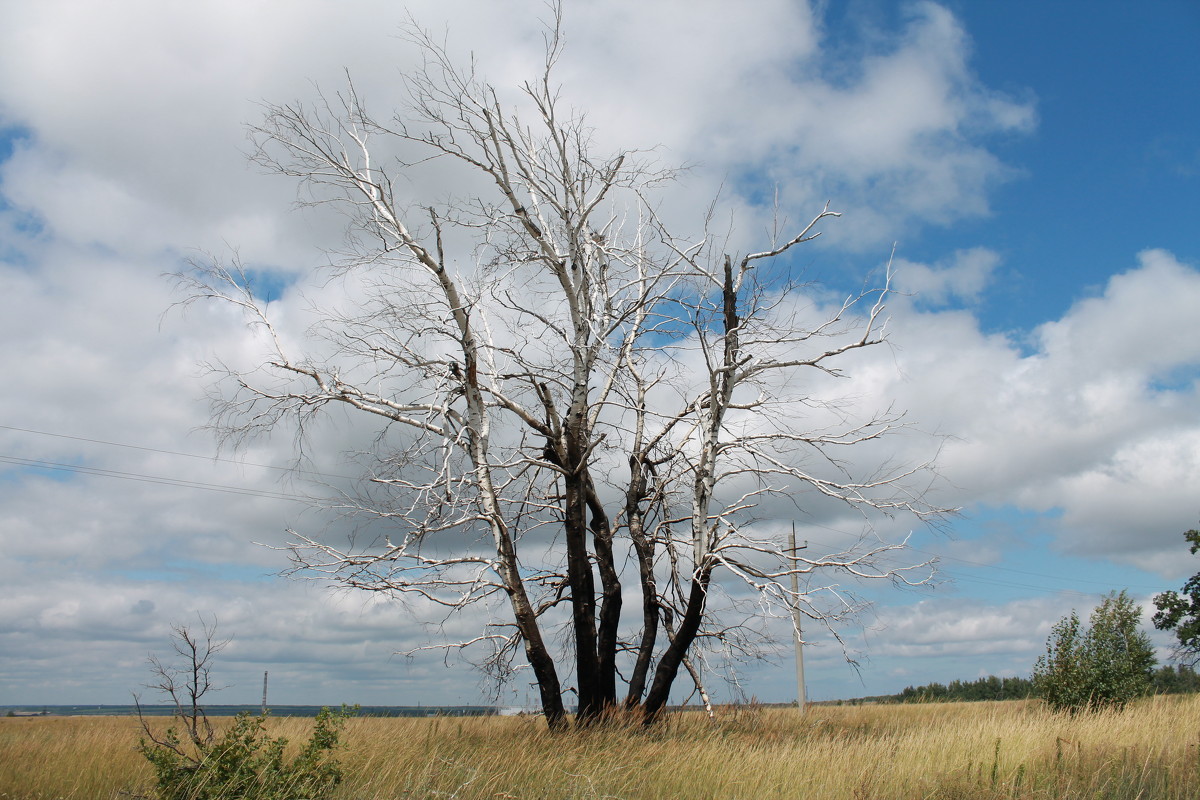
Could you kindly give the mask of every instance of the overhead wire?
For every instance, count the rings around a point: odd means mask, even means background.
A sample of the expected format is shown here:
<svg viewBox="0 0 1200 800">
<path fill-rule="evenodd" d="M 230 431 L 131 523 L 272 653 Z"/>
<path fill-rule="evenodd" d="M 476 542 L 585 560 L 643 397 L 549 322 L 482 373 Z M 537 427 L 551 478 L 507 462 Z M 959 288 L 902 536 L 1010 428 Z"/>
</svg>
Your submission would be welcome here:
<svg viewBox="0 0 1200 800">
<path fill-rule="evenodd" d="M 14 465 L 54 471 L 60 471 L 148 483 L 198 489 L 228 493 L 294 501 L 310 502 L 312 498 L 304 496 L 258 489 L 169 477 L 170 476 L 153 475 L 35 459 L 0 454 L 0 463 L 8 463 Z"/>
<path fill-rule="evenodd" d="M 297 502 L 315 502 L 311 496 L 143 473 L 139 473 L 10 455 L 0 454 L 0 462 L 31 468 L 80 474 L 154 484 Z M 972 568 L 992 570 L 1053 581 L 1056 585 L 1048 587 L 980 575 L 961 576 L 965 582 L 1044 592 L 1059 592 L 1089 597 L 1095 594 L 1064 587 L 1061 576 L 986 563 L 909 546 L 908 551 L 943 561 L 952 561 Z M 348 479 L 348 476 L 243 461 L 74 435 L 0 424 L 0 429 L 23 433 L 181 457 L 226 463 L 318 477 Z M 858 534 L 815 523 L 803 523 L 808 527 L 814 527 L 841 536 L 858 538 Z M 1084 578 L 1072 578 L 1073 585 L 1086 584 L 1111 588 L 1108 582 Z M 1127 588 L 1154 590 L 1158 587 L 1132 585 Z"/>
<path fill-rule="evenodd" d="M 4 454 L 0 454 L 0 462 L 46 470 L 83 474 L 156 484 L 177 486 L 212 491 L 300 502 L 312 502 L 314 498 L 299 494 L 177 478 L 169 476 L 129 472 Z M 312 470 L 292 468 L 178 451 L 9 425 L 0 424 L 0 429 L 42 436 L 186 458 L 273 470 L 279 472 L 331 479 L 350 479 L 346 476 Z"/>
<path fill-rule="evenodd" d="M 941 560 L 954 561 L 974 567 L 993 569 L 1034 577 L 1046 578 L 1054 580 L 1059 580 L 1060 576 L 1000 566 L 930 551 L 906 545 L 906 550 Z M 808 524 L 812 527 L 815 527 L 841 535 L 850 536 L 856 535 L 832 527 L 816 524 Z"/>
<path fill-rule="evenodd" d="M 319 471 L 250 462 L 234 459 L 176 451 L 60 433 L 0 424 L 0 430 L 8 430 L 50 437 L 110 446 L 189 458 L 214 462 L 220 462 L 299 474 L 313 475 L 329 478 L 351 479 L 349 476 L 327 473 Z"/>
</svg>

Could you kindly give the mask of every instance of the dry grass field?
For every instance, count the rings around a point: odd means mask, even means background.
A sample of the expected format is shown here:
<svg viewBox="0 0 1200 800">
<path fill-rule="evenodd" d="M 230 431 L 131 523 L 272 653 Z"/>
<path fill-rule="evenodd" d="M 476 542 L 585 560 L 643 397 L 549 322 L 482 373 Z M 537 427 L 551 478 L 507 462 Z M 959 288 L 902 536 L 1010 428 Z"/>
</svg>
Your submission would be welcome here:
<svg viewBox="0 0 1200 800">
<path fill-rule="evenodd" d="M 348 722 L 342 759 L 348 777 L 336 797 L 367 800 L 402 798 L 798 798 L 962 798 L 1131 798 L 1192 800 L 1200 796 L 1200 696 L 1148 698 L 1122 713 L 1055 715 L 1033 702 L 817 707 L 802 717 L 791 709 L 727 708 L 714 723 L 697 713 L 678 714 L 652 730 L 616 727 L 551 736 L 539 720 L 513 717 L 416 719 L 367 717 Z M 14 800 L 113 800 L 152 795 L 150 769 L 133 748 L 139 735 L 135 719 L 115 717 L 0 718 L 0 799 Z M 270 720 L 270 731 L 296 741 L 306 738 L 313 722 L 308 719 Z"/>
</svg>

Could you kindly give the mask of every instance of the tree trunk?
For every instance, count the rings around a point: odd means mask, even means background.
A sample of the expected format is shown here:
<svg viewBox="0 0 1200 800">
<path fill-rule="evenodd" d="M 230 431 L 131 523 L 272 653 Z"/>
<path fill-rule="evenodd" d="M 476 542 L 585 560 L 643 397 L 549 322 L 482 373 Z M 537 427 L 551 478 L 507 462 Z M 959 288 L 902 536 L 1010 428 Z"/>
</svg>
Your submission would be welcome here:
<svg viewBox="0 0 1200 800">
<path fill-rule="evenodd" d="M 563 730 L 567 728 L 566 713 L 562 698 L 561 687 L 553 659 L 542 638 L 536 614 L 529 599 L 519 572 L 517 558 L 510 535 L 499 521 L 492 520 L 493 532 L 499 544 L 502 575 L 518 629 L 522 637 L 526 656 L 538 684 L 542 708 L 551 730 Z"/>
<path fill-rule="evenodd" d="M 661 658 L 644 705 L 646 725 L 652 723 L 667 703 L 670 691 L 679 669 L 700 628 L 707 599 L 707 591 L 712 569 L 704 569 L 693 579 L 687 608 L 673 639 Z"/>
<path fill-rule="evenodd" d="M 617 689 L 616 656 L 618 641 L 618 634 L 623 600 L 621 584 L 615 563 L 612 544 L 613 533 L 608 518 L 600 502 L 592 479 L 587 475 L 588 499 L 596 560 L 601 583 L 601 602 L 599 611 L 597 635 L 597 671 L 596 702 L 601 712 L 616 705 Z"/>
<path fill-rule="evenodd" d="M 565 534 L 567 554 L 567 569 L 571 595 L 572 621 L 576 649 L 578 710 L 579 721 L 587 720 L 597 713 L 596 702 L 597 680 L 594 581 L 587 544 L 580 482 L 576 479 L 567 478 Z"/>
<path fill-rule="evenodd" d="M 659 616 L 659 607 L 654 568 L 654 543 L 646 535 L 644 528 L 645 519 L 641 503 L 646 499 L 647 485 L 647 467 L 639 456 L 630 456 L 631 479 L 626 497 L 626 523 L 638 562 L 639 582 L 642 594 L 642 634 L 639 642 L 635 664 L 630 677 L 625 703 L 626 708 L 633 708 L 640 702 L 644 692 L 658 632 Z"/>
<path fill-rule="evenodd" d="M 628 709 L 637 705 L 643 695 L 657 638 L 659 618 L 659 608 L 653 562 L 653 544 L 647 540 L 644 533 L 641 529 L 642 521 L 639 517 L 636 521 L 630 520 L 630 530 L 639 567 L 639 579 L 642 591 L 642 604 L 643 622 L 641 638 L 639 642 L 636 661 L 629 682 L 625 704 Z M 636 525 L 637 533 L 633 532 Z"/>
</svg>

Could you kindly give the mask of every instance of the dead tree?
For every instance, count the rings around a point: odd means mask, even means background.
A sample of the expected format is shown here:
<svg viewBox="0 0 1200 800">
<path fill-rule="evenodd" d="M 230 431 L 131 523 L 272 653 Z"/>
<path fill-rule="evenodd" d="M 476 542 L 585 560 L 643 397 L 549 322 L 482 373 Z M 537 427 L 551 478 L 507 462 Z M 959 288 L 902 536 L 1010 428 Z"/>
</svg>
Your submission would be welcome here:
<svg viewBox="0 0 1200 800">
<path fill-rule="evenodd" d="M 139 722 L 146 737 L 156 746 L 173 752 L 190 763 L 197 763 L 197 753 L 202 753 L 214 740 L 215 732 L 203 706 L 204 696 L 221 688 L 213 685 L 211 674 L 213 660 L 230 641 L 217 638 L 217 620 L 206 621 L 201 617 L 199 632 L 183 624 L 172 626 L 171 643 L 175 658 L 165 661 L 155 654 L 148 655 L 148 659 L 154 682 L 146 685 L 169 699 L 173 706 L 173 717 L 182 724 L 186 737 L 186 741 L 160 737 L 153 732 L 142 710 L 138 696 L 134 696 Z"/>
<path fill-rule="evenodd" d="M 335 406 L 377 419 L 382 431 L 361 493 L 341 497 L 340 507 L 386 524 L 385 538 L 342 546 L 296 531 L 290 549 L 296 570 L 358 589 L 424 598 L 455 612 L 481 603 L 501 615 L 460 646 L 491 646 L 485 665 L 502 676 L 521 663 L 531 668 L 550 727 L 566 726 L 562 664 L 569 657 L 580 722 L 594 721 L 621 704 L 654 718 L 666 703 L 679 667 L 698 641 L 732 641 L 735 632 L 710 613 L 714 581 L 740 580 L 790 609 L 788 579 L 795 571 L 921 581 L 925 573 L 879 566 L 879 556 L 901 545 L 878 543 L 806 559 L 786 555 L 784 540 L 751 523 L 751 511 L 764 495 L 798 498 L 805 490 L 865 509 L 930 518 L 939 514 L 912 485 L 928 464 L 881 470 L 865 481 L 831 451 L 880 438 L 904 423 L 892 414 L 804 429 L 805 415 L 823 402 L 803 389 L 806 373 L 836 377 L 845 354 L 883 342 L 887 286 L 851 298 L 830 316 L 810 325 L 791 308 L 797 291 L 785 274 L 787 253 L 817 236 L 827 208 L 800 231 L 750 255 L 734 256 L 706 229 L 690 241 L 674 236 L 656 215 L 655 192 L 677 176 L 637 150 L 597 154 L 584 116 L 565 107 L 552 76 L 561 46 L 559 13 L 547 33 L 545 67 L 511 106 L 470 68 L 460 70 L 443 47 L 414 26 L 410 39 L 425 57 L 424 67 L 408 77 L 410 104 L 391 118 L 376 118 L 352 84 L 335 96 L 271 107 L 252 135 L 258 164 L 301 182 L 308 203 L 335 203 L 352 219 L 347 246 L 336 262 L 357 297 L 350 310 L 327 309 L 302 343 L 279 333 L 239 265 L 210 261 L 181 276 L 188 302 L 213 298 L 242 307 L 271 352 L 249 370 L 223 367 L 213 425 L 234 438 L 310 420 Z M 408 179 L 434 169 L 465 192 L 438 203 L 406 195 Z M 639 622 L 623 629 L 623 600 L 630 581 L 641 589 Z M 841 614 L 820 610 L 807 590 L 799 600 L 813 617 L 834 624 Z M 556 645 L 552 632 L 565 623 L 568 646 Z"/>
</svg>

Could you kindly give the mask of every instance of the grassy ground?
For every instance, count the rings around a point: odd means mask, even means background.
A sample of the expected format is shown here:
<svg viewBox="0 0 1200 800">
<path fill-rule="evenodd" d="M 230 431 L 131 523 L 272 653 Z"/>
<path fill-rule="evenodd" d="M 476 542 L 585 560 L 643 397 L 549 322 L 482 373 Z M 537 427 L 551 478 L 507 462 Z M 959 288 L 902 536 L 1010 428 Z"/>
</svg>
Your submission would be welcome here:
<svg viewBox="0 0 1200 800">
<path fill-rule="evenodd" d="M 347 725 L 342 759 L 348 778 L 338 792 L 339 800 L 409 798 L 883 798 L 1039 798 L 1188 799 L 1200 797 L 1200 696 L 1152 698 L 1119 713 L 1056 716 L 1029 702 L 820 707 L 801 717 L 793 709 L 725 709 L 715 724 L 696 713 L 679 714 L 649 732 L 635 726 L 551 735 L 538 720 L 521 718 L 355 719 Z M 149 768 L 133 749 L 138 737 L 136 722 L 128 718 L 0 718 L 0 800 L 114 800 L 152 794 Z M 271 732 L 298 741 L 308 737 L 311 719 L 272 719 Z"/>
</svg>

